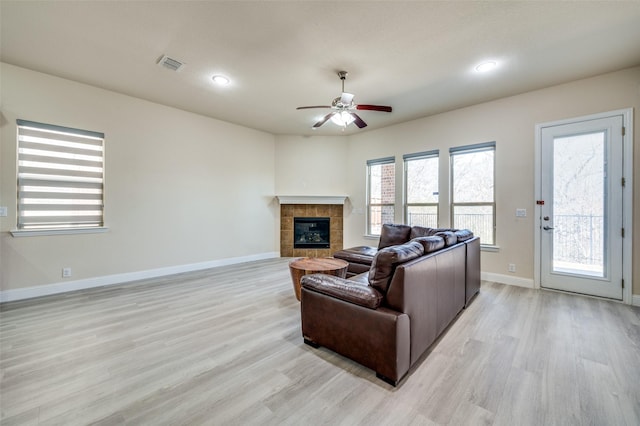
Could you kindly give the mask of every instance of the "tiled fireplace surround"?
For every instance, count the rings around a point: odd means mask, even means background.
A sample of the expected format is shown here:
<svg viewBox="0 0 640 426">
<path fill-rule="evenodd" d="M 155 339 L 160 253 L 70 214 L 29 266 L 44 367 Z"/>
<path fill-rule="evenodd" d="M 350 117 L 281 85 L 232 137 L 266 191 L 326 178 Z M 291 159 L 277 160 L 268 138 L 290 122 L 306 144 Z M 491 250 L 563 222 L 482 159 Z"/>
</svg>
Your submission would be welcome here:
<svg viewBox="0 0 640 426">
<path fill-rule="evenodd" d="M 283 257 L 323 257 L 330 256 L 335 252 L 343 249 L 343 204 L 280 204 L 280 255 Z M 293 248 L 293 217 L 330 217 L 330 249 L 317 249 Z"/>
</svg>

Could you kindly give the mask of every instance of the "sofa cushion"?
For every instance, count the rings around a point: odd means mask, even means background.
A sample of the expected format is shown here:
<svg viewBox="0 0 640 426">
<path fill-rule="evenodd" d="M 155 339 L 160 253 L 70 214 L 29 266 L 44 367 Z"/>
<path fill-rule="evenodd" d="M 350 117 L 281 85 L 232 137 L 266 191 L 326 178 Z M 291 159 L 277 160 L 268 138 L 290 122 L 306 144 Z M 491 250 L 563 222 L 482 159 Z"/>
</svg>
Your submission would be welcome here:
<svg viewBox="0 0 640 426">
<path fill-rule="evenodd" d="M 351 281 L 364 285 L 369 285 L 368 278 L 369 274 L 369 270 L 366 271 L 366 272 L 355 275 L 348 278 L 350 282 Z"/>
<path fill-rule="evenodd" d="M 409 236 L 411 231 L 411 227 L 407 225 L 397 224 L 383 224 L 382 227 L 381 234 L 379 242 L 378 249 L 403 244 L 409 241 Z"/>
<path fill-rule="evenodd" d="M 457 238 L 457 242 L 462 242 L 470 239 L 474 237 L 474 233 L 467 229 L 462 229 L 454 232 Z"/>
<path fill-rule="evenodd" d="M 444 239 L 440 236 L 427 236 L 423 237 L 418 237 L 411 240 L 411 241 L 415 241 L 419 243 L 424 247 L 424 254 L 433 252 L 441 249 L 445 247 L 445 243 Z"/>
<path fill-rule="evenodd" d="M 377 249 L 375 247 L 365 246 L 358 246 L 338 251 L 333 254 L 333 257 L 341 259 L 351 263 L 359 263 L 369 265 L 371 265 L 372 260 L 376 253 L 377 253 Z"/>
<path fill-rule="evenodd" d="M 313 274 L 303 276 L 301 280 L 302 287 L 321 293 L 371 309 L 376 309 L 380 306 L 383 296 L 379 291 L 365 283 L 358 282 L 324 274 Z"/>
<path fill-rule="evenodd" d="M 385 295 L 388 288 L 389 282 L 393 275 L 395 268 L 398 264 L 403 263 L 421 256 L 425 253 L 422 244 L 414 241 L 403 244 L 387 247 L 379 250 L 373 260 L 369 275 L 369 284 Z"/>
<path fill-rule="evenodd" d="M 424 227 L 418 226 L 413 226 L 411 229 L 410 236 L 410 240 L 420 237 L 432 236 L 434 233 L 433 228 Z"/>
<path fill-rule="evenodd" d="M 437 232 L 435 235 L 443 238 L 446 246 L 448 247 L 456 244 L 457 242 L 457 237 L 454 232 L 450 231 L 440 231 L 442 232 Z"/>
</svg>

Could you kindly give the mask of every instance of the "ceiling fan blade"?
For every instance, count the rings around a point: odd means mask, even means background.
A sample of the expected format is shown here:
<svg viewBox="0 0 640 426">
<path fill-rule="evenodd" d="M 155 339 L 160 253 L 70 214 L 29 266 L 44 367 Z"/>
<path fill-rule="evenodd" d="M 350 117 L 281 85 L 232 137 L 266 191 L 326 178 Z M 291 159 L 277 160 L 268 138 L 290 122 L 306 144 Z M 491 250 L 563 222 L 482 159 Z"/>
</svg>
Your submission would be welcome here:
<svg viewBox="0 0 640 426">
<path fill-rule="evenodd" d="M 313 128 L 317 128 L 321 126 L 327 121 L 334 115 L 338 112 L 331 112 L 323 117 L 323 118 L 312 126 Z"/>
<path fill-rule="evenodd" d="M 392 107 L 388 106 L 374 105 L 368 105 L 358 104 L 356 107 L 357 110 L 369 110 L 387 112 L 392 112 Z"/>
<path fill-rule="evenodd" d="M 343 92 L 341 97 L 340 102 L 344 105 L 349 105 L 352 103 L 354 96 L 354 95 L 349 93 Z"/>
<path fill-rule="evenodd" d="M 333 108 L 330 106 L 321 105 L 319 106 L 303 106 L 295 108 L 298 110 L 304 109 L 321 108 Z"/>
<path fill-rule="evenodd" d="M 350 113 L 354 119 L 354 124 L 359 128 L 363 128 L 367 126 L 367 124 L 355 113 L 352 112 Z"/>
</svg>

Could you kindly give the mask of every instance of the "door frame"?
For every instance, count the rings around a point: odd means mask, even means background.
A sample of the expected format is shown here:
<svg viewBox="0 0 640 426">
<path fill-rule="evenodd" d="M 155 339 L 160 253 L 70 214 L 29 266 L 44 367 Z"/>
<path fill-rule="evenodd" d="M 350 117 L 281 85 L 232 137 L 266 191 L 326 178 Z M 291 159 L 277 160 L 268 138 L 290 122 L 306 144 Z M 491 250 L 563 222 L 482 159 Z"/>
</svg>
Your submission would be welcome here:
<svg viewBox="0 0 640 426">
<path fill-rule="evenodd" d="M 622 196 L 623 220 L 623 226 L 625 230 L 625 235 L 623 242 L 622 274 L 624 282 L 622 303 L 632 304 L 632 294 L 633 282 L 632 278 L 633 218 L 633 108 L 622 109 L 549 122 L 535 124 L 535 158 L 534 168 L 535 172 L 534 183 L 534 194 L 535 200 L 542 200 L 541 180 L 542 174 L 542 128 L 570 124 L 575 122 L 606 118 L 613 116 L 622 116 L 625 133 L 623 137 L 623 175 L 625 179 Z M 540 230 L 542 225 L 541 207 L 536 201 L 534 212 L 534 288 L 541 289 L 541 234 Z"/>
</svg>

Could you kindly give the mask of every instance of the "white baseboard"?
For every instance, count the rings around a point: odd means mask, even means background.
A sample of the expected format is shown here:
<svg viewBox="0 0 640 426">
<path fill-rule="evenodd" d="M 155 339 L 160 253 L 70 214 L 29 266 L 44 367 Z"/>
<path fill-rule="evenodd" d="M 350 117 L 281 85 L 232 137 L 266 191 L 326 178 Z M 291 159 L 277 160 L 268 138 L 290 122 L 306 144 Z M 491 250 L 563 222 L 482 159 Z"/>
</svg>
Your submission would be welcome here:
<svg viewBox="0 0 640 426">
<path fill-rule="evenodd" d="M 32 287 L 0 291 L 0 303 L 27 299 L 85 289 L 118 284 L 157 277 L 201 270 L 253 261 L 280 257 L 279 252 L 267 252 L 253 255 L 222 259 L 192 264 L 180 265 L 149 270 L 104 276 L 78 280 L 61 282 Z M 481 272 L 481 280 L 528 288 L 534 288 L 534 281 L 530 279 L 486 272 Z M 633 295 L 631 305 L 640 306 L 640 295 Z"/>
<path fill-rule="evenodd" d="M 511 285 L 528 288 L 535 288 L 534 284 L 534 280 L 506 275 L 486 272 L 481 272 L 481 279 L 485 281 L 497 282 L 502 284 Z M 640 306 L 640 295 L 632 295 L 631 305 L 636 306 Z"/>
<path fill-rule="evenodd" d="M 534 280 L 518 277 L 508 275 L 498 274 L 486 272 L 481 272 L 481 280 L 516 286 L 528 288 L 534 288 Z"/>
<path fill-rule="evenodd" d="M 279 252 L 267 252 L 253 255 L 215 260 L 191 264 L 179 265 L 149 270 L 103 276 L 78 280 L 61 282 L 32 287 L 0 291 L 0 302 L 5 302 L 21 300 L 79 290 L 124 283 L 144 279 L 153 278 L 181 273 L 201 270 L 259 260 L 280 257 Z"/>
</svg>

